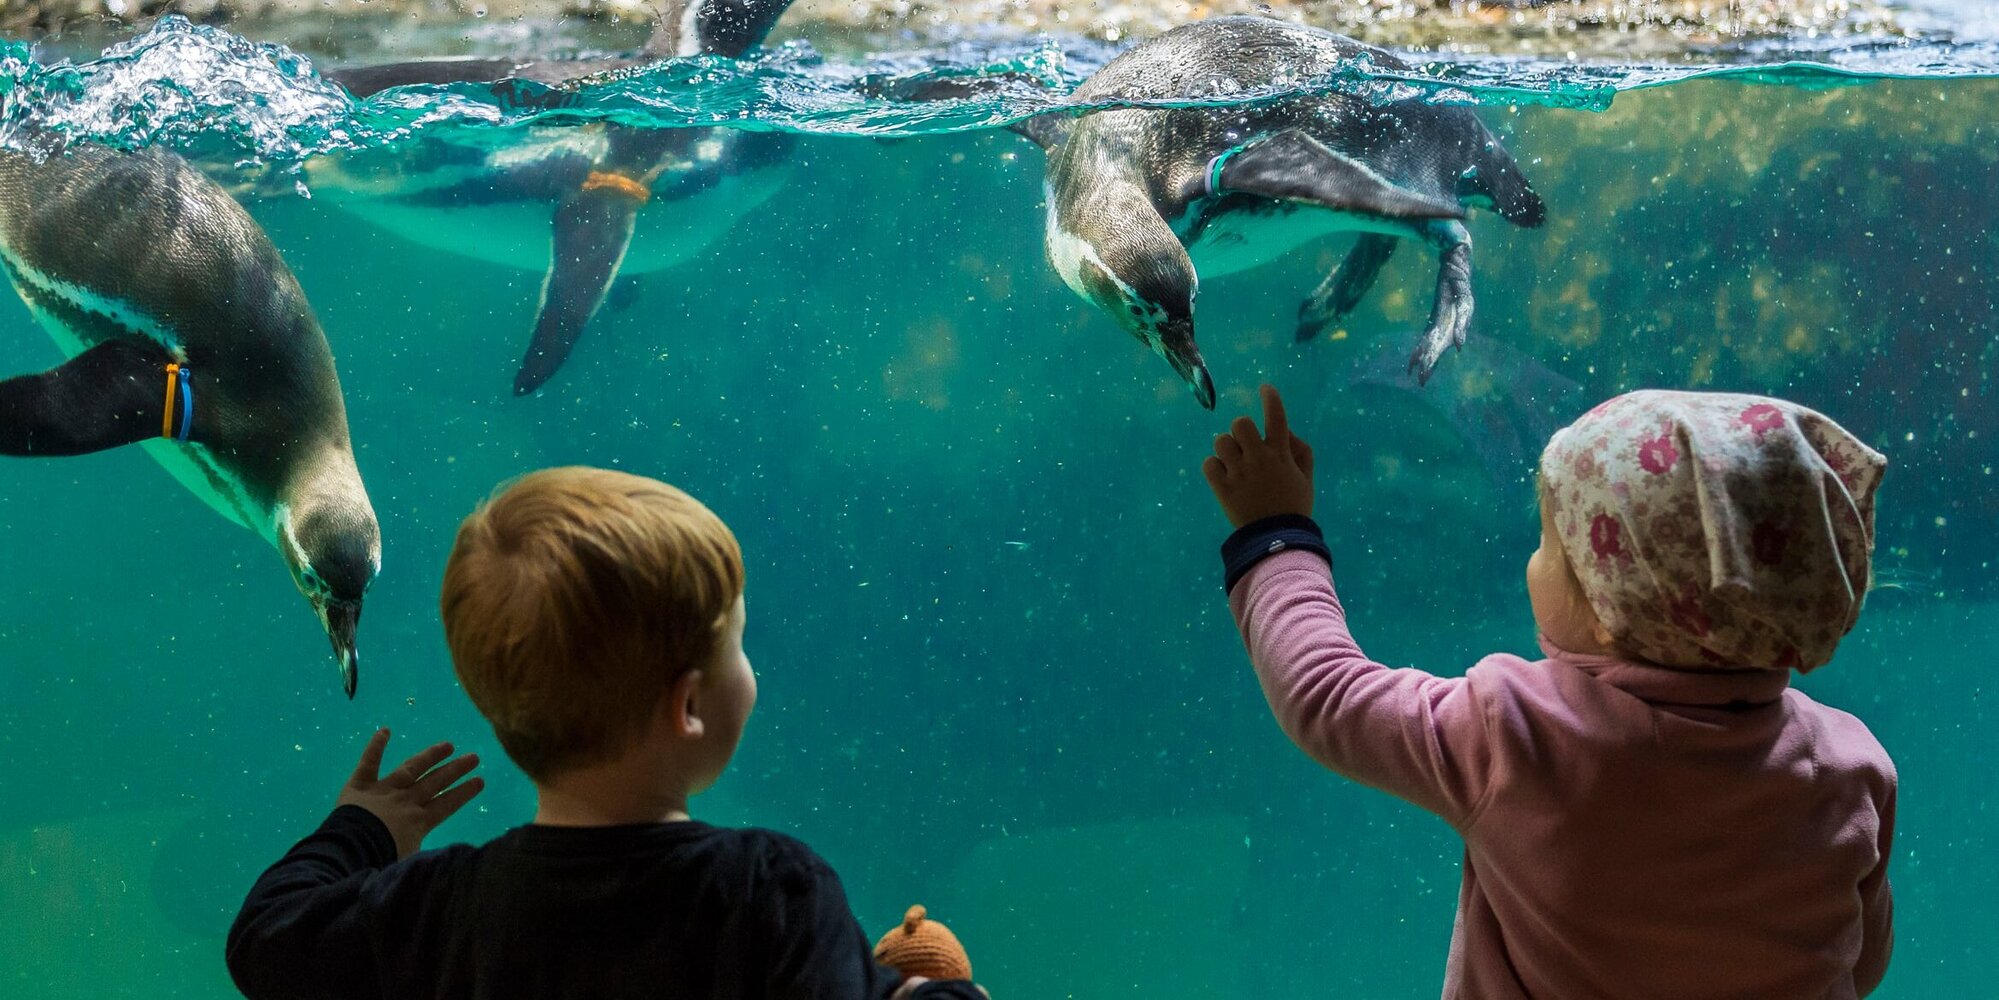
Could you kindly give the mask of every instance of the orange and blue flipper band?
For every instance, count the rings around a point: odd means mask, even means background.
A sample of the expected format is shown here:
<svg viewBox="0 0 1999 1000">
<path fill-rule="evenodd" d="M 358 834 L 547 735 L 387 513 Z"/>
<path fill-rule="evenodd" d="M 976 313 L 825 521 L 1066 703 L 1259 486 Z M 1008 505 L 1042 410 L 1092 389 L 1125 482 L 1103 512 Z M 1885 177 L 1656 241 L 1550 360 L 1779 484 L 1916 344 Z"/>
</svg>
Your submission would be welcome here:
<svg viewBox="0 0 1999 1000">
<path fill-rule="evenodd" d="M 183 443 L 189 440 L 193 414 L 192 370 L 176 363 L 166 366 L 166 393 L 161 436 Z"/>
<path fill-rule="evenodd" d="M 619 194 L 641 205 L 647 203 L 651 197 L 651 190 L 645 183 L 619 172 L 593 170 L 589 172 L 580 189 L 584 192 L 606 190 Z"/>
</svg>

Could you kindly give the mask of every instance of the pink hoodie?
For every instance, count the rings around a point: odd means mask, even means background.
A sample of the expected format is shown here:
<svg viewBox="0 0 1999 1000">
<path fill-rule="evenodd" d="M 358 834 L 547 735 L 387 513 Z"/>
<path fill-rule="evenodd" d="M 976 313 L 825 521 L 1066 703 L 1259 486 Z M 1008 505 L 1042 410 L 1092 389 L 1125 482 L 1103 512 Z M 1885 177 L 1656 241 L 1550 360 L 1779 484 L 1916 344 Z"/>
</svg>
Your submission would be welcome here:
<svg viewBox="0 0 1999 1000">
<path fill-rule="evenodd" d="M 1230 604 L 1271 708 L 1289 737 L 1318 762 L 1350 778 L 1399 796 L 1444 818 L 1466 841 L 1462 888 L 1443 992 L 1444 1000 L 1723 1000 L 1846 1000 L 1871 993 L 1885 973 L 1891 946 L 1891 891 L 1887 877 L 1897 778 L 1886 752 L 1859 720 L 1790 689 L 1786 671 L 1693 672 L 1570 654 L 1544 645 L 1547 661 L 1491 654 L 1458 679 L 1384 666 L 1366 659 L 1350 633 L 1325 560 L 1312 552 L 1286 550 L 1261 560 L 1232 590 Z"/>
</svg>

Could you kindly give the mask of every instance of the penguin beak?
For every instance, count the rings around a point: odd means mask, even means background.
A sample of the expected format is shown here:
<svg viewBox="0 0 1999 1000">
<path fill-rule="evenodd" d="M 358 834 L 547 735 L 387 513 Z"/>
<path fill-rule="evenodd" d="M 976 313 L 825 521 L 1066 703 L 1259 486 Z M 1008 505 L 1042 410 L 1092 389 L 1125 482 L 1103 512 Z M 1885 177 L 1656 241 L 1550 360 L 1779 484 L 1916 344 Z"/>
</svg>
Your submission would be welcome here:
<svg viewBox="0 0 1999 1000">
<path fill-rule="evenodd" d="M 320 605 L 320 615 L 337 660 L 346 695 L 351 699 L 355 696 L 358 680 L 358 653 L 356 647 L 356 632 L 361 611 L 361 602 L 330 599 Z"/>
<path fill-rule="evenodd" d="M 1204 408 L 1214 410 L 1216 399 L 1214 385 L 1194 338 L 1192 317 L 1168 319 L 1161 329 L 1158 349 L 1192 390 Z"/>
</svg>

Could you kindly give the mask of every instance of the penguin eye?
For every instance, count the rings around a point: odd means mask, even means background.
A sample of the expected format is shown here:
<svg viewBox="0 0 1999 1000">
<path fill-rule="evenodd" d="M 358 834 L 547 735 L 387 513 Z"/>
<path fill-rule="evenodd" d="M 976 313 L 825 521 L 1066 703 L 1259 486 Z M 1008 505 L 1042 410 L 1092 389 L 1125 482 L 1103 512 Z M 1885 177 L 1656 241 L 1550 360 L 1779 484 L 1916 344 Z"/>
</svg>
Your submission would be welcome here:
<svg viewBox="0 0 1999 1000">
<path fill-rule="evenodd" d="M 316 591 L 324 591 L 326 587 L 323 581 L 316 571 L 309 567 L 305 567 L 302 572 L 302 578 L 308 587 Z"/>
</svg>

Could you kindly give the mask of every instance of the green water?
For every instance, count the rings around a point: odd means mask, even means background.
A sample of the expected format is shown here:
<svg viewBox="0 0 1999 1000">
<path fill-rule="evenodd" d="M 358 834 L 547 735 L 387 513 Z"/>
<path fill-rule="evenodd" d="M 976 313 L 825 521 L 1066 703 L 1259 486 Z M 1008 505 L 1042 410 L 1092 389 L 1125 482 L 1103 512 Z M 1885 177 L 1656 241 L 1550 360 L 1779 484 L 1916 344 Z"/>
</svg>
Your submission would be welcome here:
<svg viewBox="0 0 1999 1000">
<path fill-rule="evenodd" d="M 995 997 L 1435 996 L 1457 896 L 1459 845 L 1438 820 L 1316 769 L 1270 721 L 1221 598 L 1215 549 L 1225 529 L 1195 469 L 1209 438 L 1269 378 L 1293 400 L 1294 424 L 1319 449 L 1320 505 L 1357 635 L 1376 659 L 1456 673 L 1485 652 L 1534 648 L 1521 572 L 1538 530 L 1526 477 L 1541 429 L 1628 387 L 1685 386 L 1779 393 L 1825 409 L 1888 454 L 1875 592 L 1855 634 L 1804 689 L 1867 720 L 1902 770 L 1896 854 L 1897 946 L 1883 998 L 1999 995 L 1999 810 L 1987 771 L 1999 747 L 1988 660 L 1999 645 L 1999 587 L 1994 587 L 1999 346 L 1999 81 L 1904 80 L 1829 89 L 1687 81 L 1618 95 L 1607 111 L 1487 108 L 1551 209 L 1541 231 L 1477 219 L 1473 348 L 1445 358 L 1424 396 L 1367 382 L 1381 352 L 1399 361 L 1428 310 L 1434 258 L 1408 248 L 1339 340 L 1293 345 L 1295 304 L 1345 252 L 1338 240 L 1201 288 L 1200 334 L 1222 401 L 1205 413 L 1166 367 L 1064 288 L 1041 256 L 1040 154 L 1010 133 L 978 130 L 911 139 L 804 137 L 793 182 L 692 264 L 642 278 L 633 303 L 599 317 L 556 382 L 527 400 L 507 394 L 542 279 L 401 243 L 317 198 L 250 202 L 311 297 L 338 358 L 359 463 L 383 527 L 384 571 L 367 599 L 359 699 L 343 700 L 323 635 L 266 544 L 213 515 L 135 449 L 69 460 L 7 462 L 0 495 L 0 995 L 34 997 L 228 997 L 221 936 L 251 879 L 322 816 L 370 728 L 391 725 L 403 747 L 446 737 L 486 757 L 487 794 L 430 841 L 482 840 L 530 816 L 533 797 L 454 684 L 434 606 L 456 522 L 501 479 L 544 465 L 588 462 L 658 476 L 688 488 L 734 525 L 749 561 L 747 644 L 762 694 L 739 758 L 696 815 L 794 832 L 836 864 L 866 925 L 884 929 L 917 900 L 959 932 Z M 12 299 L 0 309 L 0 366 L 10 373 L 53 365 L 55 348 Z M 1445 411 L 1462 403 L 1487 430 L 1463 436 Z"/>
</svg>

